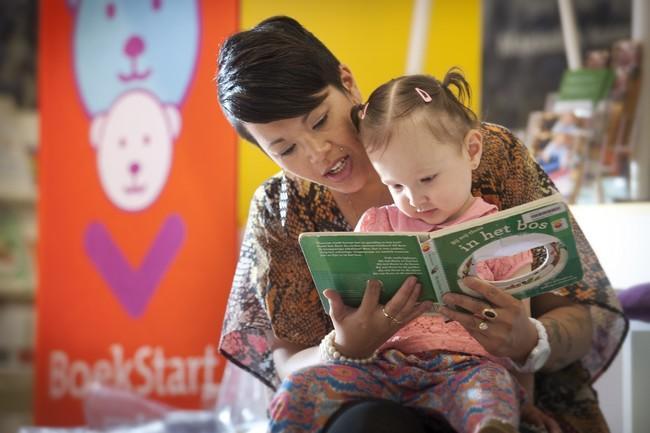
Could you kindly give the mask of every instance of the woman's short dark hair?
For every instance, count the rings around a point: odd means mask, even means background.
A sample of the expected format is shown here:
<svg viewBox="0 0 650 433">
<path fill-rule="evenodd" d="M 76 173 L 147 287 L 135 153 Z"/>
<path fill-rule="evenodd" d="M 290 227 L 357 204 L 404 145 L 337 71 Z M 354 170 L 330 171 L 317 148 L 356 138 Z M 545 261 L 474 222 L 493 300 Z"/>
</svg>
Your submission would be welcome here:
<svg viewBox="0 0 650 433">
<path fill-rule="evenodd" d="M 311 111 L 322 102 L 326 95 L 322 93 L 329 84 L 341 90 L 344 89 L 340 73 L 340 62 L 317 38 L 294 19 L 284 16 L 276 16 L 263 21 L 253 28 L 230 36 L 221 46 L 218 59 L 217 85 L 219 102 L 228 120 L 242 137 L 257 144 L 241 122 L 261 123 L 301 116 Z"/>
</svg>

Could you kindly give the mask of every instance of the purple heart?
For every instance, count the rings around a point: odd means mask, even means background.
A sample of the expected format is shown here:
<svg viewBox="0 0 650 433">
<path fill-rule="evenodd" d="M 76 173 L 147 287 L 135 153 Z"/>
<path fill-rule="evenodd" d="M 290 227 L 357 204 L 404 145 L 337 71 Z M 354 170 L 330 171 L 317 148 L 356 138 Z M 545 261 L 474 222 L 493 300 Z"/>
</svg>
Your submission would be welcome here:
<svg viewBox="0 0 650 433">
<path fill-rule="evenodd" d="M 182 219 L 177 215 L 172 215 L 167 218 L 139 268 L 134 269 L 129 264 L 103 224 L 95 222 L 89 225 L 85 234 L 85 244 L 86 252 L 113 293 L 129 315 L 134 318 L 140 317 L 144 311 L 171 262 L 179 250 L 185 235 L 185 229 Z"/>
</svg>

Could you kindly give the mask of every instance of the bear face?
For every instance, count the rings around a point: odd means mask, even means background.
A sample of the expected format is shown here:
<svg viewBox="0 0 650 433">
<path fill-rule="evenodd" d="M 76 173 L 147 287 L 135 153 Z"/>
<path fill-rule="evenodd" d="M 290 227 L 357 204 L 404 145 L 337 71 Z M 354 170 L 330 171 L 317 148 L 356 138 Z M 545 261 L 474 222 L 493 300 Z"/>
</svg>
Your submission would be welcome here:
<svg viewBox="0 0 650 433">
<path fill-rule="evenodd" d="M 107 110 L 111 103 L 123 92 L 138 88 L 152 92 L 163 102 L 181 106 L 189 84 L 194 74 L 199 45 L 200 23 L 198 0 L 111 0 L 107 1 L 67 0 L 75 19 L 73 40 L 75 77 L 78 90 L 87 114 L 92 117 L 98 113 Z"/>
<path fill-rule="evenodd" d="M 91 142 L 95 148 L 98 174 L 103 190 L 114 205 L 126 211 L 141 211 L 154 202 L 166 184 L 172 163 L 174 141 L 181 128 L 181 118 L 177 109 L 172 105 L 162 103 L 151 93 L 140 90 L 134 90 L 121 95 L 106 113 L 96 116 L 92 122 L 90 134 Z"/>
</svg>

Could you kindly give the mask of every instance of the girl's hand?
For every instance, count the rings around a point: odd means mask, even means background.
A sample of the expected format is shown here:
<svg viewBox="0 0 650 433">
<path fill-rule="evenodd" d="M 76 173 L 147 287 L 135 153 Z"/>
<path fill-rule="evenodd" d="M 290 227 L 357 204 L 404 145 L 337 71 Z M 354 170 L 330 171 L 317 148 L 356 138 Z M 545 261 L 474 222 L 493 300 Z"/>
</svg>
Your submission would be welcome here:
<svg viewBox="0 0 650 433">
<path fill-rule="evenodd" d="M 443 298 L 446 305 L 461 307 L 469 313 L 462 312 L 446 307 L 441 308 L 440 312 L 449 318 L 458 322 L 491 354 L 501 357 L 508 357 L 519 363 L 523 363 L 537 343 L 538 337 L 536 327 L 531 323 L 524 303 L 504 291 L 497 288 L 489 282 L 473 277 L 467 277 L 462 281 L 470 288 L 484 296 L 483 300 L 460 294 L 452 293 L 445 294 Z M 496 318 L 486 317 L 483 312 L 486 308 L 491 309 L 496 313 Z"/>
<path fill-rule="evenodd" d="M 364 358 L 368 357 L 396 332 L 411 320 L 430 310 L 433 305 L 429 300 L 418 304 L 421 288 L 415 276 L 406 279 L 400 288 L 386 305 L 382 306 L 379 302 L 381 291 L 381 282 L 377 280 L 369 280 L 367 284 L 361 304 L 358 308 L 346 306 L 337 292 L 329 289 L 323 293 L 329 299 L 330 308 L 330 315 L 336 331 L 335 344 L 342 355 L 353 358 Z"/>
</svg>

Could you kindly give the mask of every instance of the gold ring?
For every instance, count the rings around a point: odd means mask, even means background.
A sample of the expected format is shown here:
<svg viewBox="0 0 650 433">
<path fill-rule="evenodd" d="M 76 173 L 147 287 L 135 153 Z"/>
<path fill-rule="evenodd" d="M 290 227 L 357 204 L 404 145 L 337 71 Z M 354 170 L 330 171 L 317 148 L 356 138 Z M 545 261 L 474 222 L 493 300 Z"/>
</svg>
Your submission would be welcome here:
<svg viewBox="0 0 650 433">
<path fill-rule="evenodd" d="M 386 312 L 385 307 L 382 306 L 381 310 L 384 316 L 392 321 L 397 324 L 401 326 L 402 322 L 389 314 Z"/>
<path fill-rule="evenodd" d="M 493 320 L 497 318 L 498 316 L 497 312 L 492 308 L 486 307 L 488 308 L 484 308 L 481 312 L 482 317 L 488 320 Z"/>
<path fill-rule="evenodd" d="M 481 321 L 478 326 L 478 329 L 482 331 L 486 331 L 488 328 L 489 327 L 486 321 Z"/>
</svg>

